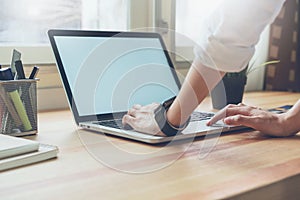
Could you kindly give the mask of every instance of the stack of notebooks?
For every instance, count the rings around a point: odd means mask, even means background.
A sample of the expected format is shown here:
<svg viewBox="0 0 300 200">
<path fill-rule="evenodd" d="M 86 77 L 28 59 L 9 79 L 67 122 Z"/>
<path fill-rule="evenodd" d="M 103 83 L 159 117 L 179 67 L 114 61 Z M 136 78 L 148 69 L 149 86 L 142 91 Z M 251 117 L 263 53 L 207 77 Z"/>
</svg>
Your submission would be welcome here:
<svg viewBox="0 0 300 200">
<path fill-rule="evenodd" d="M 35 163 L 57 157 L 58 149 L 56 146 L 41 144 L 38 142 L 22 138 L 19 138 L 11 136 L 0 134 L 0 171 L 8 170 L 9 169 L 18 167 Z"/>
</svg>

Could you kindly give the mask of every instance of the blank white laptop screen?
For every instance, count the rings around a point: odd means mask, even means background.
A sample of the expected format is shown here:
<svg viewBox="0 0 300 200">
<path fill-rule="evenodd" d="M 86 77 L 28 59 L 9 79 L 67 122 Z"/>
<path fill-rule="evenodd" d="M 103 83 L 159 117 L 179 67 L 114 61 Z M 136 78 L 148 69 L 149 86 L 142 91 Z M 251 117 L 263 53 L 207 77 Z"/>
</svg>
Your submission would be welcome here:
<svg viewBox="0 0 300 200">
<path fill-rule="evenodd" d="M 54 36 L 57 47 L 72 93 L 78 112 L 79 116 L 120 112 L 126 111 L 135 104 L 145 105 L 154 102 L 160 103 L 173 96 L 177 95 L 179 88 L 170 67 L 162 46 L 158 38 L 147 38 L 129 37 L 125 38 L 119 37 L 89 37 L 67 36 Z"/>
</svg>

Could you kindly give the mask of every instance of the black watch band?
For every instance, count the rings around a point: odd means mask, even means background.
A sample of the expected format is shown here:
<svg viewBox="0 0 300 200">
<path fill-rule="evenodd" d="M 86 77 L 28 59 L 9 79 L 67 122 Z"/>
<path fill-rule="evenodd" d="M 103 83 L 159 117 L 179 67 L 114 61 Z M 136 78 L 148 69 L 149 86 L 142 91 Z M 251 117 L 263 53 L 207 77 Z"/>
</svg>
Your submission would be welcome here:
<svg viewBox="0 0 300 200">
<path fill-rule="evenodd" d="M 190 120 L 190 118 L 188 119 L 186 123 L 185 123 L 179 127 L 177 127 L 169 123 L 167 119 L 166 114 L 167 110 L 169 109 L 176 97 L 172 97 L 164 102 L 164 103 L 158 106 L 158 108 L 156 108 L 154 112 L 155 116 L 155 119 L 161 131 L 162 132 L 167 136 L 174 136 L 182 132 L 187 126 Z"/>
</svg>

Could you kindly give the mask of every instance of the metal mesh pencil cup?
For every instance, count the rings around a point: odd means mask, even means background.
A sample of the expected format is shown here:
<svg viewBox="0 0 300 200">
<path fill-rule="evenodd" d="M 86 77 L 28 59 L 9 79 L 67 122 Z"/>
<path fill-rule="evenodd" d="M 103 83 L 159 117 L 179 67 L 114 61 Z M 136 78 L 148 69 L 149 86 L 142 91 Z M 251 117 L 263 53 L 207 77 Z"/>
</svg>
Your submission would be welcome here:
<svg viewBox="0 0 300 200">
<path fill-rule="evenodd" d="M 18 136 L 31 135 L 37 133 L 38 128 L 37 123 L 37 83 L 38 79 L 23 79 L 21 80 L 0 81 L 0 133 L 9 135 Z"/>
</svg>

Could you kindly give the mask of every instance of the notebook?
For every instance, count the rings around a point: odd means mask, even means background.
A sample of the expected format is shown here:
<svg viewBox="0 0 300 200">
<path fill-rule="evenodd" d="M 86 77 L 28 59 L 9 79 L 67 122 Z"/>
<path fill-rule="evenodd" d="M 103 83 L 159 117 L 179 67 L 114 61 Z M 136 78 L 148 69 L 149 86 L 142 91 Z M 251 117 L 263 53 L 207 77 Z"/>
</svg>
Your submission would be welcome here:
<svg viewBox="0 0 300 200">
<path fill-rule="evenodd" d="M 59 149 L 55 146 L 45 144 L 41 144 L 35 141 L 27 139 L 11 136 L 0 134 L 0 171 L 2 171 L 18 167 L 35 163 L 50 159 L 56 157 Z"/>
<path fill-rule="evenodd" d="M 214 134 L 239 128 L 227 126 L 221 123 L 211 127 L 206 126 L 206 122 L 214 113 L 208 113 L 200 112 L 192 114 L 192 119 L 187 128 L 179 135 L 172 137 L 167 137 L 153 136 L 131 130 L 126 130 L 122 129 L 121 119 L 128 109 L 135 104 L 146 105 L 155 102 L 162 102 L 178 94 L 181 85 L 161 36 L 157 33 L 124 32 L 90 31 L 76 30 L 49 30 L 48 33 L 50 41 L 56 60 L 58 68 L 73 115 L 77 125 L 83 128 L 99 132 L 127 138 L 148 143 L 158 143 L 188 138 L 193 138 L 197 136 L 209 134 Z M 107 125 L 113 121 L 112 125 Z"/>
<path fill-rule="evenodd" d="M 0 134 L 0 159 L 1 159 L 14 156 L 31 152 L 36 151 L 37 151 L 39 147 L 39 143 L 37 142 L 21 138 L 18 138 L 6 135 Z"/>
</svg>

